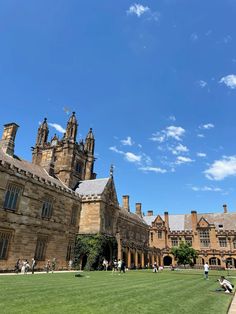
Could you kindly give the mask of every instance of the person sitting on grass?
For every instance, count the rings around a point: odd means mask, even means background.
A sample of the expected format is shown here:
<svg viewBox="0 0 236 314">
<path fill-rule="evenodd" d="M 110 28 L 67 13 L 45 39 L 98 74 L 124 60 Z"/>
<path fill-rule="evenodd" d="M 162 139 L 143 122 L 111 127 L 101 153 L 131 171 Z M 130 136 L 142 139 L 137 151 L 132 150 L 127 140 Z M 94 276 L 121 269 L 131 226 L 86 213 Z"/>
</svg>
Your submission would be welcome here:
<svg viewBox="0 0 236 314">
<path fill-rule="evenodd" d="M 218 280 L 222 288 L 224 289 L 225 293 L 231 293 L 233 290 L 234 285 L 232 285 L 232 283 L 230 281 L 226 280 L 224 276 L 221 276 L 219 280 Z"/>
</svg>

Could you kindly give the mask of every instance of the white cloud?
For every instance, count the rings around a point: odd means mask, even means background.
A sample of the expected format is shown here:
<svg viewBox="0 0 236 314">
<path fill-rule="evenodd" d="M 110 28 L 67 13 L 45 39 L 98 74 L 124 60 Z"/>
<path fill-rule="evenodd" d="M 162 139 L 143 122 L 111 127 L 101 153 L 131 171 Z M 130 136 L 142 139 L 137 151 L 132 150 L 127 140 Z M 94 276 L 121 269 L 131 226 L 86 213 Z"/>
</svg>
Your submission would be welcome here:
<svg viewBox="0 0 236 314">
<path fill-rule="evenodd" d="M 130 162 L 139 162 L 137 163 L 141 162 L 141 158 L 143 158 L 139 155 L 136 155 L 130 152 L 127 152 L 123 155 L 125 155 L 125 159 Z"/>
<path fill-rule="evenodd" d="M 175 139 L 179 141 L 183 135 L 184 135 L 185 131 L 182 127 L 170 126 L 166 128 L 166 133 L 167 137 L 170 137 Z"/>
<path fill-rule="evenodd" d="M 177 164 L 181 164 L 194 162 L 194 160 L 190 159 L 192 158 L 182 156 L 178 156 L 175 163 Z"/>
<path fill-rule="evenodd" d="M 236 174 L 236 156 L 222 156 L 224 157 L 220 160 L 217 160 L 213 162 L 213 163 L 208 169 L 204 171 L 205 176 L 209 179 L 212 180 L 222 180 L 227 177 L 230 176 L 235 176 Z"/>
<path fill-rule="evenodd" d="M 189 150 L 188 148 L 180 143 L 181 144 L 179 144 L 175 147 L 170 149 L 173 154 L 176 155 L 182 153 L 188 152 Z"/>
<path fill-rule="evenodd" d="M 202 88 L 206 87 L 207 86 L 207 82 L 203 80 L 199 80 L 201 81 L 198 81 L 198 85 Z"/>
<path fill-rule="evenodd" d="M 198 40 L 198 34 L 194 32 L 195 33 L 192 33 L 190 37 L 191 41 L 193 41 L 194 42 Z"/>
<path fill-rule="evenodd" d="M 236 75 L 232 74 L 221 78 L 219 82 L 219 83 L 223 83 L 228 87 L 232 89 L 235 89 L 236 87 Z"/>
<path fill-rule="evenodd" d="M 168 170 L 157 167 L 153 167 L 147 166 L 145 167 L 140 167 L 139 170 L 141 170 L 145 172 L 149 172 L 162 173 L 166 173 L 167 171 Z"/>
<path fill-rule="evenodd" d="M 232 37 L 230 35 L 226 35 L 223 39 L 223 41 L 226 45 L 227 44 L 232 41 Z"/>
<path fill-rule="evenodd" d="M 135 143 L 134 142 L 129 135 L 128 137 L 127 135 L 127 138 L 123 140 L 119 141 L 123 144 L 121 145 L 127 146 L 131 146 Z"/>
<path fill-rule="evenodd" d="M 198 158 L 199 157 L 202 157 L 203 158 L 207 156 L 205 153 L 202 153 L 201 152 L 197 153 Z"/>
<path fill-rule="evenodd" d="M 66 131 L 62 126 L 56 123 L 48 123 L 50 126 L 54 128 L 59 132 L 64 134 Z"/>
<path fill-rule="evenodd" d="M 203 135 L 205 134 L 197 134 L 197 137 L 202 138 L 206 137 Z"/>
<path fill-rule="evenodd" d="M 173 115 L 171 115 L 171 117 L 170 115 L 168 119 L 171 121 L 176 121 L 176 117 Z"/>
<path fill-rule="evenodd" d="M 129 152 L 125 152 L 118 149 L 117 148 L 116 146 L 113 146 L 109 147 L 110 150 L 116 153 L 123 155 L 125 159 L 126 160 L 130 162 L 134 162 L 139 163 L 141 162 L 142 156 L 140 155 L 136 155 L 133 153 Z"/>
<path fill-rule="evenodd" d="M 117 153 L 121 154 L 125 154 L 123 153 L 125 152 L 118 150 L 116 146 L 113 146 L 109 147 L 110 150 Z"/>
<path fill-rule="evenodd" d="M 150 12 L 150 8 L 148 6 L 144 6 L 140 4 L 134 3 L 136 4 L 131 5 L 127 11 L 127 14 L 130 15 L 137 15 L 135 16 L 139 17 L 145 13 L 146 12 Z"/>
<path fill-rule="evenodd" d="M 222 189 L 217 187 L 208 187 L 210 186 L 198 187 L 195 186 L 191 187 L 193 191 L 199 192 L 197 191 L 208 192 L 222 192 Z"/>
<path fill-rule="evenodd" d="M 208 124 L 200 125 L 199 128 L 202 129 L 209 129 L 214 128 L 214 124 L 210 123 L 206 123 Z"/>
<path fill-rule="evenodd" d="M 185 129 L 181 128 L 183 127 L 170 126 L 169 127 L 165 127 L 167 128 L 159 132 L 154 133 L 150 139 L 150 140 L 160 142 L 158 143 L 162 143 L 165 141 L 169 138 L 175 139 L 175 140 L 179 141 L 183 140 L 181 138 L 185 133 Z"/>
<path fill-rule="evenodd" d="M 160 134 L 160 132 L 158 132 L 151 135 L 153 136 L 149 139 L 155 142 L 163 143 L 164 142 L 166 137 L 165 136 L 164 134 Z"/>
</svg>

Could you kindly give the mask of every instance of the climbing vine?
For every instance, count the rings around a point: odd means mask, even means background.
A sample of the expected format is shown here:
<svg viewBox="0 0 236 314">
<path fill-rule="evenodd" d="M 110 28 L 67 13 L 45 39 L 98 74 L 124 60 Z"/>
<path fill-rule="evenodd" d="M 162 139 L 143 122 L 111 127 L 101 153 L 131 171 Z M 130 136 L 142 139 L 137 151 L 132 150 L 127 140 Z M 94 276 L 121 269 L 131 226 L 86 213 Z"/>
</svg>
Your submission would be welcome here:
<svg viewBox="0 0 236 314">
<path fill-rule="evenodd" d="M 114 251 L 115 250 L 117 246 L 116 238 L 114 237 L 109 236 L 101 234 L 97 234 L 93 235 L 78 235 L 76 240 L 75 251 L 75 258 L 74 260 L 75 266 L 80 267 L 80 263 L 81 263 L 84 256 L 88 257 L 87 258 L 86 264 L 84 267 L 85 270 L 92 270 L 96 269 L 102 264 L 103 254 L 106 246 L 110 244 Z"/>
</svg>

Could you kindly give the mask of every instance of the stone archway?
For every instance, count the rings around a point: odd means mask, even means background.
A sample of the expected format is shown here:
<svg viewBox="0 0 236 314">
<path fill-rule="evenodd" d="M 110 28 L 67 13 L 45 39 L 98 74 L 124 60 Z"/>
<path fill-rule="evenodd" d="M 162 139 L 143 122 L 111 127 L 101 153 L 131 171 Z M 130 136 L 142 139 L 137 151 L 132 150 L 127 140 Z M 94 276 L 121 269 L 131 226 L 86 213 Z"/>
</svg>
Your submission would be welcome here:
<svg viewBox="0 0 236 314">
<path fill-rule="evenodd" d="M 168 255 L 166 256 L 164 256 L 163 261 L 163 265 L 166 266 L 170 266 L 172 263 L 172 257 Z"/>
<path fill-rule="evenodd" d="M 233 257 L 228 257 L 229 258 L 226 258 L 225 262 L 227 263 L 225 264 L 231 268 L 236 268 L 236 259 L 232 258 Z"/>
<path fill-rule="evenodd" d="M 215 257 L 211 257 L 210 259 L 209 257 L 209 265 L 214 266 L 212 265 L 216 266 L 220 266 L 221 264 L 221 262 L 219 258 Z"/>
</svg>

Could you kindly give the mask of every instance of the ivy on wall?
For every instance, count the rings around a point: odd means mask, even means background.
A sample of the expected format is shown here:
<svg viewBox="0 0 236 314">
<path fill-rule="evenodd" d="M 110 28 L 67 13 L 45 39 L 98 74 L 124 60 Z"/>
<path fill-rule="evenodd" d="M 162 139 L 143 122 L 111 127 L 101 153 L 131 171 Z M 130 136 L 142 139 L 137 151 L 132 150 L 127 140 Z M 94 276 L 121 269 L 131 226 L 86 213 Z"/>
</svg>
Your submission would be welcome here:
<svg viewBox="0 0 236 314">
<path fill-rule="evenodd" d="M 106 248 L 108 245 L 112 248 L 113 252 L 116 250 L 117 246 L 117 242 L 115 237 L 113 237 L 101 234 L 97 234 L 93 235 L 78 235 L 76 240 L 75 249 L 75 257 L 74 262 L 75 266 L 80 267 L 82 260 L 86 255 L 87 259 L 86 263 L 84 267 L 85 270 L 94 270 L 98 268 L 102 263 L 102 261 L 104 257 L 104 252 Z"/>
</svg>

